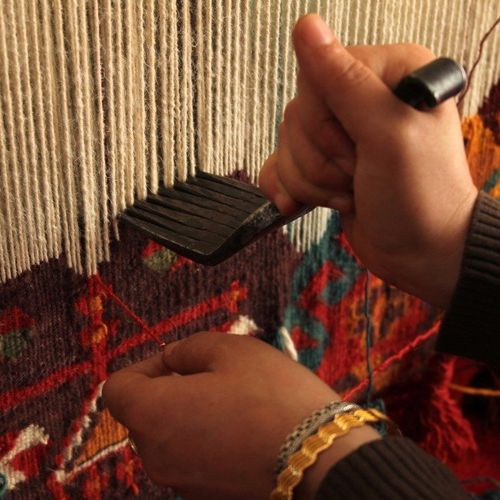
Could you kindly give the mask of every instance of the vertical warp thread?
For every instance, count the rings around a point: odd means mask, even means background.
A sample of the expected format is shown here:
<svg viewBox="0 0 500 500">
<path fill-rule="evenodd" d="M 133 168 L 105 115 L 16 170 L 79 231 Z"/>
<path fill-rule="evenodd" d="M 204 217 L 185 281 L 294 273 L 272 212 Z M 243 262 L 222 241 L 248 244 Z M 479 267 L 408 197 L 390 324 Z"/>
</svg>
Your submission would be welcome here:
<svg viewBox="0 0 500 500">
<path fill-rule="evenodd" d="M 107 147 L 106 149 L 107 153 L 105 160 L 107 165 L 106 171 L 108 175 L 109 183 L 109 198 L 110 214 L 112 218 L 116 217 L 119 211 L 117 197 L 117 151 L 118 147 L 117 142 L 117 113 L 115 105 L 115 80 L 116 76 L 115 63 L 115 49 L 113 33 L 113 17 L 112 0 L 105 0 L 103 11 L 104 36 L 103 51 L 103 76 L 106 99 Z"/>
<path fill-rule="evenodd" d="M 251 50 L 250 37 L 250 18 L 251 14 L 249 2 L 245 0 L 241 0 L 243 4 L 242 14 L 243 18 L 243 22 L 240 39 L 243 47 L 241 58 L 242 58 L 242 84 L 240 88 L 239 96 L 241 113 L 239 127 L 239 134 L 240 138 L 239 143 L 241 149 L 242 161 L 242 166 L 248 171 L 250 168 L 250 143 L 251 131 L 249 119 L 248 100 L 250 86 L 249 81 L 251 74 L 249 70 L 251 57 L 250 54 Z"/>
<path fill-rule="evenodd" d="M 115 13 L 116 23 L 119 27 L 116 31 L 116 44 L 115 53 L 116 75 L 116 91 L 115 91 L 117 110 L 116 115 L 117 121 L 117 125 L 116 129 L 118 134 L 116 180 L 115 184 L 117 192 L 117 209 L 120 210 L 127 205 L 125 169 L 127 164 L 129 169 L 134 169 L 133 161 L 130 155 L 129 146 L 127 120 L 127 113 L 129 105 L 125 95 L 125 84 L 126 78 L 125 71 L 126 59 L 125 61 L 124 33 L 122 29 L 124 14 L 121 1 L 115 2 Z"/>
<path fill-rule="evenodd" d="M 126 115 L 127 137 L 125 143 L 127 151 L 127 164 L 119 167 L 124 170 L 125 190 L 125 196 L 126 204 L 133 204 L 134 198 L 136 174 L 137 163 L 134 134 L 138 133 L 139 124 L 136 121 L 135 111 L 138 104 L 135 101 L 136 95 L 136 90 L 137 62 L 134 49 L 137 43 L 137 20 L 135 14 L 135 2 L 129 1 L 124 3 L 125 7 L 125 18 L 124 41 L 126 57 L 125 61 L 126 75 L 125 97 L 126 99 Z"/>
<path fill-rule="evenodd" d="M 137 38 L 132 47 L 135 75 L 138 84 L 134 85 L 135 91 L 133 97 L 134 108 L 133 119 L 135 127 L 134 132 L 134 144 L 136 164 L 134 187 L 138 198 L 142 199 L 146 197 L 147 192 L 146 173 L 146 155 L 151 145 L 146 139 L 146 128 L 145 119 L 146 115 L 145 84 L 145 79 L 146 67 L 144 44 L 145 46 L 144 13 L 144 0 L 136 0 L 133 4 L 136 12 L 135 17 L 135 27 L 132 31 Z M 133 200 L 135 198 L 132 193 Z"/>
<path fill-rule="evenodd" d="M 1 199 L 3 202 L 0 206 L 0 224 L 2 224 L 2 233 L 7 235 L 7 238 L 1 238 L 2 242 L 3 254 L 2 261 L 6 264 L 1 266 L 2 278 L 4 280 L 10 279 L 23 269 L 17 261 L 19 252 L 14 243 L 14 231 L 15 223 L 11 209 L 13 202 L 10 190 L 8 188 Z M 8 171 L 7 149 L 4 119 L 4 110 L 3 99 L 0 99 L 0 179 L 4 186 L 9 186 Z"/>
<path fill-rule="evenodd" d="M 259 45 L 259 41 L 261 37 L 262 16 L 261 12 L 262 8 L 261 4 L 257 1 L 256 10 L 252 23 L 253 33 L 253 43 L 251 59 L 248 63 L 252 63 L 250 74 L 250 78 L 252 82 L 251 89 L 252 95 L 248 102 L 250 110 L 249 119 L 251 130 L 250 134 L 251 138 L 251 143 L 249 155 L 249 172 L 255 171 L 258 161 L 258 155 L 257 150 L 260 143 L 261 135 L 261 130 L 259 126 L 259 121 L 258 117 L 261 116 L 261 97 L 259 91 L 259 82 L 261 81 L 260 68 L 260 57 L 261 51 Z"/>
<path fill-rule="evenodd" d="M 272 84 L 271 76 L 269 71 L 271 64 L 271 26 L 272 12 L 271 8 L 272 2 L 265 2 L 266 9 L 264 13 L 264 19 L 269 21 L 264 23 L 263 42 L 264 47 L 263 56 L 258 67 L 258 71 L 257 80 L 260 85 L 259 93 L 263 103 L 259 126 L 261 137 L 257 153 L 257 157 L 250 174 L 252 179 L 255 179 L 259 168 L 266 156 L 270 153 L 269 148 L 269 133 L 265 133 L 269 130 L 270 124 L 270 109 L 271 105 L 270 100 L 270 88 Z"/>
<path fill-rule="evenodd" d="M 14 115 L 14 108 L 9 71 L 9 57 L 1 57 L 0 62 L 0 82 L 2 94 L 2 136 L 0 145 L 2 149 L 0 159 L 1 176 L 4 189 L 6 206 L 5 211 L 7 227 L 9 231 L 7 235 L 9 242 L 9 249 L 12 255 L 11 259 L 15 262 L 15 274 L 20 273 L 29 266 L 29 259 L 26 236 L 23 222 L 24 214 L 19 202 L 21 189 L 18 172 L 19 154 L 15 136 Z M 7 45 L 5 20 L 3 15 L 0 19 L 0 50 L 3 54 L 7 54 Z"/>
<path fill-rule="evenodd" d="M 19 222 L 25 228 L 27 235 L 27 245 L 28 259 L 31 257 L 38 261 L 40 259 L 36 242 L 37 231 L 35 227 L 37 219 L 34 210 L 33 201 L 30 195 L 28 147 L 27 142 L 27 126 L 23 103 L 21 71 L 19 56 L 20 53 L 16 23 L 16 14 L 14 10 L 13 2 L 10 1 L 5 3 L 8 7 L 7 24 L 10 29 L 11 39 L 9 45 L 11 49 L 11 55 L 13 73 L 11 90 L 14 104 L 12 125 L 17 129 L 18 133 L 11 143 L 11 148 L 13 143 L 18 141 L 19 145 L 18 151 L 19 155 L 14 165 L 17 174 L 18 167 L 20 179 L 16 178 L 17 183 L 19 187 L 16 196 L 17 202 L 21 204 L 19 216 L 21 215 Z"/>
<path fill-rule="evenodd" d="M 368 1 L 326 0 L 303 0 L 252 2 L 241 0 L 175 2 L 100 0 L 3 0 L 0 4 L 0 83 L 3 115 L 0 129 L 2 205 L 1 245 L 0 280 L 15 276 L 37 262 L 65 253 L 68 264 L 78 271 L 94 272 L 98 262 L 109 257 L 109 223 L 129 204 L 146 194 L 147 188 L 156 191 L 160 178 L 169 185 L 198 169 L 227 174 L 238 168 L 245 168 L 254 181 L 262 162 L 274 147 L 277 122 L 282 110 L 295 91 L 295 63 L 289 36 L 296 17 L 309 10 L 317 10 L 330 20 L 344 43 L 403 41 L 421 42 L 471 66 L 481 34 L 500 13 L 500 5 L 497 1 L 449 0 Z M 464 113 L 473 113 L 500 73 L 499 49 L 499 29 L 489 40 L 474 87 L 465 100 Z M 320 209 L 296 224 L 290 233 L 302 250 L 321 236 L 329 213 Z"/>
<path fill-rule="evenodd" d="M 223 122 L 222 114 L 223 110 L 222 99 L 222 80 L 220 76 L 222 73 L 222 60 L 223 54 L 222 45 L 223 17 L 223 3 L 219 0 L 212 0 L 211 4 L 214 9 L 215 14 L 214 19 L 215 32 L 214 36 L 215 52 L 214 62 L 215 70 L 215 98 L 214 106 L 215 110 L 214 123 L 215 134 L 214 145 L 215 152 L 213 161 L 215 162 L 213 167 L 218 174 L 222 174 L 223 159 L 222 150 L 222 143 L 224 139 L 221 129 L 221 125 Z"/>
<path fill-rule="evenodd" d="M 187 152 L 186 156 L 187 166 L 187 173 L 194 176 L 196 167 L 195 156 L 195 148 L 194 111 L 193 88 L 192 53 L 192 41 L 193 37 L 192 33 L 191 14 L 191 2 L 184 2 L 183 9 L 183 55 L 182 59 L 184 68 L 182 73 L 184 77 L 183 84 L 185 108 L 186 112 L 186 142 Z"/>
<path fill-rule="evenodd" d="M 230 174 L 234 167 L 233 138 L 234 135 L 233 120 L 234 111 L 233 113 L 232 103 L 234 79 L 230 79 L 233 80 L 225 87 L 224 94 L 224 100 L 222 116 L 223 120 L 221 126 L 222 126 L 223 148 L 223 156 L 224 160 L 223 169 L 223 174 Z M 223 70 L 224 74 L 234 74 L 233 59 L 234 45 L 232 42 L 233 20 L 234 15 L 233 10 L 233 0 L 224 0 L 225 17 L 223 38 L 224 40 L 224 49 Z"/>
<path fill-rule="evenodd" d="M 95 221 L 94 212 L 95 196 L 92 155 L 91 133 L 90 102 L 89 89 L 87 44 L 86 33 L 86 19 L 85 4 L 76 0 L 71 0 L 68 9 L 68 18 L 71 72 L 72 81 L 76 82 L 74 89 L 75 122 L 77 139 L 79 179 L 82 191 L 82 199 L 79 207 L 83 213 L 82 230 L 84 241 L 86 272 L 91 273 L 96 265 L 95 254 L 96 248 Z"/>
<path fill-rule="evenodd" d="M 272 54 L 271 58 L 273 67 L 273 72 L 271 77 L 272 85 L 271 87 L 273 91 L 270 95 L 271 116 L 269 125 L 270 129 L 267 134 L 270 138 L 267 144 L 267 148 L 264 152 L 264 158 L 272 152 L 276 145 L 277 140 L 276 140 L 278 124 L 278 102 L 279 104 L 278 94 L 280 85 L 279 78 L 279 72 L 281 60 L 280 44 L 283 33 L 283 27 L 280 21 L 283 17 L 282 12 L 283 7 L 281 0 L 278 0 L 275 7 L 275 23 L 280 27 L 271 31 L 274 33 L 274 43 L 272 49 Z M 255 179 L 258 175 L 258 171 L 255 172 Z"/>
<path fill-rule="evenodd" d="M 243 62 L 241 53 L 242 49 L 241 36 L 243 31 L 242 20 L 242 15 L 241 0 L 235 0 L 235 9 L 233 22 L 232 43 L 234 46 L 233 58 L 234 76 L 232 88 L 232 96 L 233 100 L 231 104 L 233 110 L 231 130 L 232 148 L 232 168 L 243 169 L 243 159 L 241 155 L 242 150 L 240 138 L 243 131 L 240 126 L 242 119 L 242 94 L 241 90 L 244 83 L 241 74 L 242 65 L 246 64 L 244 59 Z"/>
<path fill-rule="evenodd" d="M 203 26 L 203 18 L 199 20 L 197 27 L 200 31 L 205 27 L 206 34 L 204 38 L 204 45 L 206 48 L 206 55 L 204 58 L 206 65 L 199 77 L 206 79 L 204 87 L 205 91 L 204 96 L 205 100 L 203 109 L 205 114 L 206 132 L 206 164 L 202 167 L 214 171 L 217 169 L 217 161 L 215 157 L 214 121 L 213 112 L 213 88 L 214 84 L 213 67 L 213 46 L 212 42 L 213 36 L 213 14 L 212 3 L 208 1 L 208 6 L 204 11 L 205 24 Z"/>
<path fill-rule="evenodd" d="M 173 23 L 169 22 L 168 41 L 168 53 L 171 57 L 168 63 L 168 96 L 171 112 L 169 116 L 169 126 L 171 135 L 168 139 L 171 152 L 171 156 L 167 159 L 170 163 L 164 166 L 168 169 L 166 172 L 167 184 L 173 184 L 175 176 L 175 166 L 179 156 L 178 149 L 179 135 L 178 126 L 179 120 L 177 117 L 180 109 L 179 102 L 178 63 L 178 36 L 177 23 Z M 177 18 L 177 9 L 176 2 L 167 2 L 169 6 L 166 18 L 170 19 L 173 17 Z"/>
<path fill-rule="evenodd" d="M 25 90 L 23 94 L 23 109 L 26 118 L 27 132 L 27 146 L 28 162 L 26 166 L 27 177 L 25 180 L 25 188 L 29 194 L 33 201 L 34 223 L 33 231 L 34 243 L 34 249 L 40 260 L 47 260 L 47 241 L 45 231 L 45 216 L 41 199 L 42 195 L 40 188 L 40 171 L 38 163 L 38 143 L 35 136 L 35 128 L 33 112 L 33 88 L 30 76 L 30 68 L 31 64 L 28 52 L 28 43 L 26 13 L 25 0 L 19 0 L 16 4 L 17 11 L 15 15 L 20 29 L 19 43 L 20 51 L 21 81 Z"/>
<path fill-rule="evenodd" d="M 43 80 L 40 61 L 41 53 L 39 39 L 39 24 L 37 20 L 36 4 L 32 2 L 28 2 L 28 23 L 32 27 L 27 34 L 29 38 L 28 45 L 34 48 L 30 52 L 34 61 L 30 64 L 32 75 L 34 96 L 33 101 L 35 138 L 34 139 L 39 146 L 39 165 L 37 165 L 35 175 L 40 175 L 40 188 L 42 199 L 43 211 L 45 216 L 46 244 L 47 242 L 46 255 L 49 258 L 57 256 L 56 244 L 57 235 L 53 201 L 54 197 L 51 179 L 51 169 L 49 163 L 49 154 L 47 144 L 47 136 L 42 84 Z"/>
<path fill-rule="evenodd" d="M 103 102 L 103 84 L 102 80 L 103 68 L 101 56 L 102 45 L 101 40 L 101 32 L 99 4 L 98 0 L 94 0 L 90 6 L 91 12 L 91 21 L 93 40 L 93 45 L 92 58 L 95 62 L 94 66 L 94 77 L 96 96 L 96 107 L 97 139 L 95 149 L 97 158 L 96 161 L 98 176 L 98 185 L 96 182 L 99 198 L 99 207 L 100 216 L 98 222 L 99 232 L 101 233 L 102 241 L 98 248 L 98 260 L 109 259 L 109 246 L 110 240 L 109 235 L 108 212 L 108 187 L 106 173 L 105 128 L 105 122 Z"/>
<path fill-rule="evenodd" d="M 50 182 L 52 189 L 52 197 L 54 224 L 54 250 L 53 257 L 59 256 L 62 251 L 62 229 L 59 221 L 64 220 L 63 206 L 60 195 L 61 191 L 62 179 L 59 174 L 61 157 L 60 153 L 61 149 L 61 140 L 57 133 L 58 121 L 58 114 L 55 109 L 56 96 L 58 91 L 55 81 L 55 74 L 54 49 L 49 12 L 48 0 L 41 0 L 37 14 L 41 20 L 41 65 L 44 69 L 44 73 L 42 78 L 43 114 L 47 123 L 47 144 L 49 158 L 50 178 Z"/>
<path fill-rule="evenodd" d="M 60 88 L 60 122 L 59 133 L 62 138 L 62 146 L 60 168 L 60 175 L 64 180 L 61 191 L 67 193 L 62 198 L 63 202 L 62 211 L 64 215 L 63 222 L 66 250 L 70 256 L 69 265 L 79 271 L 83 270 L 82 266 L 80 236 L 78 224 L 76 177 L 76 172 L 69 166 L 74 167 L 76 162 L 74 157 L 73 130 L 69 117 L 70 109 L 69 80 L 69 58 L 66 54 L 65 47 L 65 35 L 63 29 L 63 12 L 61 0 L 54 0 L 54 19 L 56 46 L 56 64 L 59 72 L 58 77 Z"/>
<path fill-rule="evenodd" d="M 171 64 L 173 69 L 172 77 L 175 103 L 176 109 L 176 115 L 174 119 L 175 127 L 175 157 L 174 172 L 172 175 L 176 177 L 180 180 L 184 180 L 187 176 L 187 159 L 185 139 L 186 136 L 185 131 L 186 129 L 184 103 L 182 97 L 181 68 L 182 64 L 179 60 L 180 56 L 179 51 L 179 39 L 182 34 L 179 30 L 178 23 L 171 23 L 171 40 L 172 44 L 170 49 L 172 56 Z M 171 15 L 178 19 L 178 10 L 176 2 L 171 2 Z"/>
<path fill-rule="evenodd" d="M 174 99 L 169 98 L 173 90 L 170 76 L 168 56 L 170 47 L 170 35 L 167 21 L 168 15 L 166 2 L 159 2 L 159 53 L 158 58 L 160 86 L 160 111 L 161 115 L 160 120 L 161 130 L 160 134 L 161 142 L 161 167 L 162 181 L 168 185 L 172 184 L 173 180 L 170 176 L 173 172 L 174 148 L 173 118 L 174 112 Z"/>
<path fill-rule="evenodd" d="M 289 66 L 288 60 L 292 57 L 291 50 L 291 40 L 292 32 L 291 13 L 292 1 L 285 1 L 284 14 L 284 40 L 280 57 L 283 61 L 280 65 L 280 80 L 282 84 L 282 91 L 280 108 L 281 116 L 283 115 L 287 103 L 290 99 L 289 90 L 288 91 L 289 79 L 286 73 Z"/>
<path fill-rule="evenodd" d="M 148 48 L 147 57 L 147 63 L 148 75 L 147 88 L 148 104 L 147 108 L 149 112 L 147 125 L 149 128 L 149 156 L 148 160 L 149 164 L 149 177 L 148 186 L 151 191 L 156 192 L 158 188 L 159 181 L 158 162 L 158 117 L 157 94 L 157 35 L 156 14 L 155 10 L 156 2 L 153 0 L 147 0 L 147 16 L 146 47 Z"/>
</svg>

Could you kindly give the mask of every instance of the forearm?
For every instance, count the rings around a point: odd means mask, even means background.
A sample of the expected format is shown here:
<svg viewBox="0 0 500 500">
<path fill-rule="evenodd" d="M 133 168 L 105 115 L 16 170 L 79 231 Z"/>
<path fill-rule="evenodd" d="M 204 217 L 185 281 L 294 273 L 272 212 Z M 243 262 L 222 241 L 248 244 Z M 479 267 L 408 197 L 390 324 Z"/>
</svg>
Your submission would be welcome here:
<svg viewBox="0 0 500 500">
<path fill-rule="evenodd" d="M 364 445 L 346 456 L 328 471 L 315 497 L 316 500 L 329 500 L 340 497 L 344 500 L 371 499 L 387 500 L 404 498 L 409 500 L 414 499 L 452 498 L 458 500 L 469 498 L 456 478 L 446 466 L 421 450 L 407 438 L 399 437 L 373 441 Z"/>
<path fill-rule="evenodd" d="M 371 442 L 382 439 L 380 434 L 367 424 L 363 427 L 351 430 L 348 434 L 337 439 L 332 446 L 319 455 L 318 459 L 312 467 L 305 472 L 303 479 L 297 488 L 295 497 L 300 500 L 307 500 L 313 498 L 317 493 L 323 480 L 326 476 L 329 470 L 348 455 L 354 452 L 359 448 Z"/>
<path fill-rule="evenodd" d="M 500 202 L 484 193 L 479 193 L 465 247 L 460 278 L 443 321 L 437 344 L 438 350 L 494 364 L 500 364 L 500 336 L 498 332 L 500 318 Z"/>
</svg>

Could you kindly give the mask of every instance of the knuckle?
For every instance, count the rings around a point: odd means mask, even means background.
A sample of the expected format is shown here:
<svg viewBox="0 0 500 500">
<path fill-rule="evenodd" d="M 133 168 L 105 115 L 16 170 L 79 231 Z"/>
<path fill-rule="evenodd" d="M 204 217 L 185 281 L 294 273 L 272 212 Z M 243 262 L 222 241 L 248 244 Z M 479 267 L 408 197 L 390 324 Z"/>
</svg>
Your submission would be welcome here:
<svg viewBox="0 0 500 500">
<path fill-rule="evenodd" d="M 209 359 L 214 359 L 221 356 L 220 355 L 227 347 L 228 342 L 227 335 L 224 333 L 211 331 L 213 332 L 200 332 L 191 336 L 186 340 L 185 347 L 185 355 L 188 356 L 194 350 L 202 350 Z"/>
<path fill-rule="evenodd" d="M 355 86 L 361 85 L 367 81 L 371 77 L 370 72 L 363 62 L 356 58 L 350 58 L 348 63 L 344 67 L 342 72 L 337 76 L 338 80 L 342 82 L 346 85 L 350 86 L 357 85 Z"/>
<path fill-rule="evenodd" d="M 302 172 L 305 179 L 310 183 L 316 186 L 320 187 L 330 180 L 328 174 L 326 160 L 320 164 L 312 164 L 307 166 Z"/>
<path fill-rule="evenodd" d="M 291 182 L 287 181 L 283 182 L 284 185 L 288 193 L 292 199 L 300 203 L 310 203 L 315 197 L 313 193 L 314 189 L 311 189 L 311 186 L 307 180 L 302 177 L 302 181 L 298 182 Z"/>
<path fill-rule="evenodd" d="M 325 160 L 325 161 L 304 173 L 304 177 L 309 185 L 311 190 L 313 189 L 318 200 L 328 200 L 330 191 L 342 191 L 351 187 L 352 183 L 351 179 L 345 174 L 340 171 L 333 161 L 329 160 Z"/>
</svg>

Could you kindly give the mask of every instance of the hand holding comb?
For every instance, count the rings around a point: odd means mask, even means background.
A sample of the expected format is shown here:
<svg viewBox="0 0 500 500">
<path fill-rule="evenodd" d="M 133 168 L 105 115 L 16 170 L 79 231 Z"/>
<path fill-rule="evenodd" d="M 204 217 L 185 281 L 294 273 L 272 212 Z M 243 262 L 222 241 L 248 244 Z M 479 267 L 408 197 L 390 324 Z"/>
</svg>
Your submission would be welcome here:
<svg viewBox="0 0 500 500">
<path fill-rule="evenodd" d="M 178 182 L 172 187 L 160 187 L 157 194 L 150 194 L 146 200 L 138 201 L 121 216 L 123 220 L 153 240 L 178 253 L 196 262 L 208 265 L 217 265 L 268 232 L 306 214 L 314 207 L 305 207 L 293 216 L 283 216 L 273 204 L 265 198 L 257 187 L 234 179 L 218 176 L 200 171 L 185 182 Z M 434 107 L 463 90 L 466 82 L 465 70 L 450 58 L 438 58 L 403 78 L 394 90 L 395 95 L 410 106 L 423 111 Z"/>
</svg>

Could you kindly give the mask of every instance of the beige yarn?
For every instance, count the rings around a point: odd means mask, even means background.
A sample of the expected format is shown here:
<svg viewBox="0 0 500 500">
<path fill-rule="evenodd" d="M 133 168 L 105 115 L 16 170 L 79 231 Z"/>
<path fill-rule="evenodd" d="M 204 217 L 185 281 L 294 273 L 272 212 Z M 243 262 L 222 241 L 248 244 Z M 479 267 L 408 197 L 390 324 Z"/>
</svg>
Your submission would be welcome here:
<svg viewBox="0 0 500 500">
<path fill-rule="evenodd" d="M 255 182 L 262 163 L 277 143 L 277 129 L 284 107 L 295 91 L 295 64 L 289 35 L 297 17 L 308 11 L 321 12 L 345 44 L 368 43 L 416 42 L 429 46 L 436 54 L 452 56 L 470 69 L 477 52 L 480 37 L 500 14 L 499 0 L 122 0 L 0 0 L 0 265 L 0 279 L 3 283 L 38 263 L 64 255 L 69 265 L 78 272 L 95 273 L 99 262 L 109 258 L 109 244 L 117 215 L 128 205 L 157 189 L 160 182 L 170 184 L 200 169 L 224 175 L 244 168 Z M 464 114 L 473 114 L 500 75 L 500 28 L 489 39 L 463 109 Z M 322 235 L 329 211 L 317 210 L 289 228 L 289 236 L 302 249 Z"/>
</svg>

